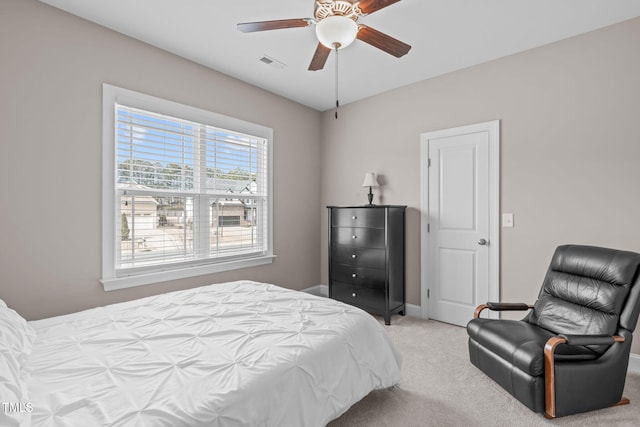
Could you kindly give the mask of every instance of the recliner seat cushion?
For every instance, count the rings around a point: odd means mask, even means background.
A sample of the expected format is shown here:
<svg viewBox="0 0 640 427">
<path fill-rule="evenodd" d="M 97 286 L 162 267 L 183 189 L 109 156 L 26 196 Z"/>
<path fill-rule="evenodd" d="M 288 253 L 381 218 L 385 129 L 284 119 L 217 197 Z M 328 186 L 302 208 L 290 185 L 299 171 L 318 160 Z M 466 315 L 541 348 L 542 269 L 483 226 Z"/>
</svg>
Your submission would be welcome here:
<svg viewBox="0 0 640 427">
<path fill-rule="evenodd" d="M 478 318 L 471 320 L 467 326 L 468 335 L 471 339 L 531 376 L 540 376 L 544 374 L 544 346 L 548 339 L 556 335 L 555 333 L 523 321 L 503 320 L 498 321 L 491 319 Z M 556 360 L 589 360 L 597 358 L 597 354 L 585 347 L 579 346 L 568 346 L 560 345 L 556 351 Z"/>
</svg>

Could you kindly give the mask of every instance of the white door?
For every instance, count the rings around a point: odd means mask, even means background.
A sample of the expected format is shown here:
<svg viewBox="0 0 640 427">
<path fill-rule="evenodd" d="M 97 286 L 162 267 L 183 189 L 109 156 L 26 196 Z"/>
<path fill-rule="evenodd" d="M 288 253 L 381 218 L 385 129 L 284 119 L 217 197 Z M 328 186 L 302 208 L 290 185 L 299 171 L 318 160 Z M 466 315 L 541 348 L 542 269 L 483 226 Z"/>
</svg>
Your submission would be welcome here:
<svg viewBox="0 0 640 427">
<path fill-rule="evenodd" d="M 480 304 L 490 301 L 498 301 L 498 280 L 499 232 L 498 228 L 499 142 L 499 121 L 484 123 L 422 134 L 422 185 L 423 189 L 422 212 L 422 297 L 423 317 L 463 326 L 473 317 L 474 309 Z"/>
</svg>

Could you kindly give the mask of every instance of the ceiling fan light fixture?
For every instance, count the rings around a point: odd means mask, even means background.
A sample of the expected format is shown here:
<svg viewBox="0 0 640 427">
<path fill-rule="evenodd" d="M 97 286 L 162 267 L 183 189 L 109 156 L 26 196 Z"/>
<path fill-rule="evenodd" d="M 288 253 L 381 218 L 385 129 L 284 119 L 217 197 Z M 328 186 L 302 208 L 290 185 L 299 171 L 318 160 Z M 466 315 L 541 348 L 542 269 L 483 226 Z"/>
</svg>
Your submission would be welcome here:
<svg viewBox="0 0 640 427">
<path fill-rule="evenodd" d="M 355 40 L 358 30 L 358 26 L 354 20 L 346 16 L 334 15 L 323 19 L 316 24 L 316 34 L 319 41 L 321 43 L 328 48 L 333 49 L 337 48 L 340 49 L 347 47 Z"/>
</svg>

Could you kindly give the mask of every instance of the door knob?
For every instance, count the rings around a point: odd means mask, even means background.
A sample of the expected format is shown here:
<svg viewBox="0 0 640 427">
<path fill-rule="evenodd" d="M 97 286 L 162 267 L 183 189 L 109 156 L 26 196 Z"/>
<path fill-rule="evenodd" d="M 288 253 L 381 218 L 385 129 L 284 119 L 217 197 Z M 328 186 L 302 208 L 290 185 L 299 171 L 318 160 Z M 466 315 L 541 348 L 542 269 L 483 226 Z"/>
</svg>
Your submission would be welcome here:
<svg viewBox="0 0 640 427">
<path fill-rule="evenodd" d="M 479 239 L 477 243 L 480 245 L 487 245 L 487 240 L 483 238 L 482 238 L 480 239 Z"/>
</svg>

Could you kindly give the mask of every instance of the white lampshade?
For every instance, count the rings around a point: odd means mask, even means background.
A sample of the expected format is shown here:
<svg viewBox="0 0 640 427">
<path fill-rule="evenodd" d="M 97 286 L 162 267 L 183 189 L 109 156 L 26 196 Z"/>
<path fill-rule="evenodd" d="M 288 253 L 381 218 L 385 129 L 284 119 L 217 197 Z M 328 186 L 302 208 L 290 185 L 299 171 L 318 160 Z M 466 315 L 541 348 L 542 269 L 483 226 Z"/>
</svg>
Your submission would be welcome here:
<svg viewBox="0 0 640 427">
<path fill-rule="evenodd" d="M 316 24 L 316 34 L 319 42 L 330 49 L 334 49 L 336 44 L 338 44 L 338 49 L 344 48 L 351 44 L 355 39 L 358 31 L 358 27 L 355 21 L 345 16 L 335 15 L 323 19 Z"/>
<path fill-rule="evenodd" d="M 375 174 L 370 172 L 365 174 L 365 177 L 364 182 L 362 186 L 365 187 L 378 187 L 378 185 Z"/>
</svg>

